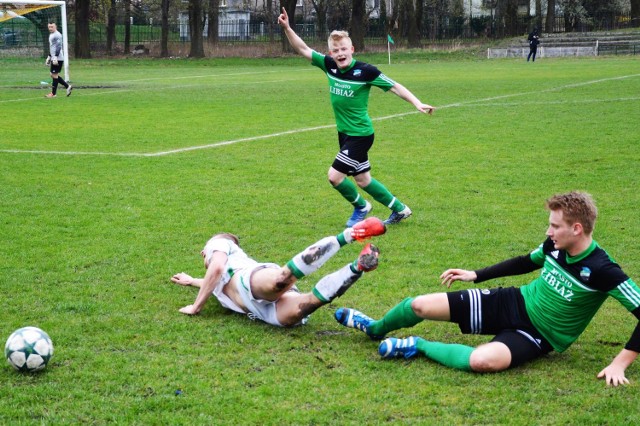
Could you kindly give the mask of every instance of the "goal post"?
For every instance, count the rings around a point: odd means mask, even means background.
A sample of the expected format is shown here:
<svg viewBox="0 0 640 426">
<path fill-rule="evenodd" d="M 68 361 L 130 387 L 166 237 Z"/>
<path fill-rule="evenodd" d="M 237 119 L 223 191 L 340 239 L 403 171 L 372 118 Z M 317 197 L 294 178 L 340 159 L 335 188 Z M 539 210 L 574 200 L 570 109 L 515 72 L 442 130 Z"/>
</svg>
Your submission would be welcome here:
<svg viewBox="0 0 640 426">
<path fill-rule="evenodd" d="M 10 20 L 23 18 L 28 14 L 51 8 L 59 8 L 60 14 L 59 31 L 61 32 L 63 41 L 63 48 L 65 53 L 64 70 L 64 79 L 70 82 L 69 66 L 70 58 L 70 53 L 68 47 L 68 33 L 66 7 L 66 2 L 57 0 L 0 0 L 0 25 L 5 24 Z M 7 43 L 7 35 L 13 36 L 13 43 L 17 43 L 17 34 L 8 31 L 2 34 L 5 47 Z M 48 34 L 45 33 L 41 36 L 48 38 Z"/>
</svg>

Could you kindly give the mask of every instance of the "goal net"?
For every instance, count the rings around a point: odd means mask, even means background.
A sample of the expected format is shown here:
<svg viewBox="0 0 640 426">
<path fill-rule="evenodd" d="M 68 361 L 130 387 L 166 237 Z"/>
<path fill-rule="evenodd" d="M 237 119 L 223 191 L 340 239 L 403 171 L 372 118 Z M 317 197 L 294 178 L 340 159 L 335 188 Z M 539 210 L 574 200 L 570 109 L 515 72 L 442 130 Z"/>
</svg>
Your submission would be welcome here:
<svg viewBox="0 0 640 426">
<path fill-rule="evenodd" d="M 69 81 L 69 55 L 67 31 L 66 1 L 28 0 L 0 0 L 0 57 L 25 57 L 44 58 L 49 55 L 49 38 L 48 23 L 53 22 L 57 24 L 58 30 L 63 36 L 63 48 L 65 53 L 64 70 L 64 79 Z"/>
</svg>

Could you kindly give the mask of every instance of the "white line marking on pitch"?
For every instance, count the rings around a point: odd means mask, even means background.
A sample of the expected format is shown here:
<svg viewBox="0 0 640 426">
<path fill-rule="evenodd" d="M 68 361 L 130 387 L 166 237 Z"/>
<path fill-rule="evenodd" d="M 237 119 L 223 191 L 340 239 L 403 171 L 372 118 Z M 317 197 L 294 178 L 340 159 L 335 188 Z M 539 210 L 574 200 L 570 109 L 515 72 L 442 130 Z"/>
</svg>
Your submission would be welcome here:
<svg viewBox="0 0 640 426">
<path fill-rule="evenodd" d="M 188 147 L 150 153 L 129 153 L 107 152 L 65 151 L 27 150 L 10 149 L 0 150 L 0 153 L 19 153 L 53 155 L 86 155 L 105 156 L 128 157 L 154 157 L 163 156 L 198 150 L 214 148 L 238 143 L 259 140 L 300 133 L 331 128 L 335 127 L 335 124 L 297 129 L 269 134 L 223 141 L 209 144 Z M 476 104 L 484 102 L 561 90 L 615 80 L 619 80 L 636 77 L 640 76 L 640 74 L 632 74 L 634 75 L 621 76 L 565 85 L 539 91 L 510 94 L 480 99 L 454 103 L 437 107 L 437 109 L 442 109 L 466 106 L 479 106 Z M 371 119 L 374 121 L 378 121 L 391 119 L 420 113 L 417 111 L 410 111 L 410 112 L 395 114 Z M 637 96 L 630 98 L 624 98 L 580 101 L 580 103 L 587 102 L 607 102 L 637 100 Z M 556 101 L 552 103 L 577 103 L 574 101 Z M 528 104 L 528 102 L 522 103 L 521 102 L 517 105 Z M 501 105 L 514 105 L 505 103 Z M 491 103 L 492 106 L 499 105 Z M 551 102 L 541 102 L 546 104 Z"/>
</svg>

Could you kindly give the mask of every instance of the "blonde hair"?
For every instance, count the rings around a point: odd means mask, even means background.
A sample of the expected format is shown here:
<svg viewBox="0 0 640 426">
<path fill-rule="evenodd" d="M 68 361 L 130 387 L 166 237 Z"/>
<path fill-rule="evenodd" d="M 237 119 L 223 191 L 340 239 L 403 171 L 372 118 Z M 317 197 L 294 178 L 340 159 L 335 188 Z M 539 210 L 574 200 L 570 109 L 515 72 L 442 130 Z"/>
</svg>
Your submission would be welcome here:
<svg viewBox="0 0 640 426">
<path fill-rule="evenodd" d="M 237 245 L 239 246 L 239 238 L 235 235 L 231 233 L 224 232 L 213 235 L 211 239 L 218 238 L 228 239 L 232 241 Z"/>
<path fill-rule="evenodd" d="M 332 44 L 334 42 L 336 43 L 344 39 L 348 39 L 351 43 L 351 40 L 347 31 L 341 30 L 335 30 L 330 33 L 330 34 L 328 38 L 328 46 L 331 50 Z"/>
<path fill-rule="evenodd" d="M 553 196 L 546 201 L 546 208 L 551 211 L 562 211 L 564 220 L 570 224 L 580 223 L 584 229 L 585 233 L 589 235 L 593 232 L 598 212 L 594 201 L 591 195 L 585 192 L 575 191 L 565 194 L 557 194 Z"/>
</svg>

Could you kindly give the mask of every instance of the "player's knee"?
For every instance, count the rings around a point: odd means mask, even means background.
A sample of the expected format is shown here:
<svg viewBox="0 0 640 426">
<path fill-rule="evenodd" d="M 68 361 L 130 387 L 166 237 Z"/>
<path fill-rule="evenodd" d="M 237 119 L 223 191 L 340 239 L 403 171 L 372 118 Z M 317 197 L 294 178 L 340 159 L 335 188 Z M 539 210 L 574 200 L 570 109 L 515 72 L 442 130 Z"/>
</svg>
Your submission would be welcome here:
<svg viewBox="0 0 640 426">
<path fill-rule="evenodd" d="M 500 352 L 491 351 L 486 349 L 481 346 L 481 347 L 475 349 L 471 354 L 469 361 L 471 369 L 476 372 L 496 372 L 506 370 L 510 364 L 510 355 L 508 356 Z"/>
<path fill-rule="evenodd" d="M 334 186 L 334 187 L 339 185 L 344 179 L 345 178 L 341 177 L 333 176 L 329 171 L 328 178 L 328 179 L 331 185 Z"/>
<path fill-rule="evenodd" d="M 271 290 L 278 292 L 284 290 L 289 287 L 294 283 L 295 283 L 296 279 L 291 270 L 286 267 L 282 267 L 278 273 L 274 282 L 274 288 Z"/>
<path fill-rule="evenodd" d="M 441 308 L 438 301 L 434 295 L 429 294 L 427 295 L 422 295 L 414 298 L 411 302 L 411 307 L 414 313 L 421 318 L 438 318 L 439 320 L 439 315 L 435 315 L 440 311 Z"/>
</svg>

